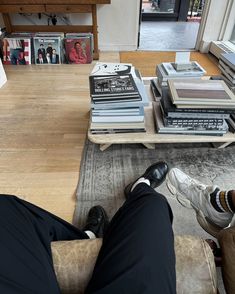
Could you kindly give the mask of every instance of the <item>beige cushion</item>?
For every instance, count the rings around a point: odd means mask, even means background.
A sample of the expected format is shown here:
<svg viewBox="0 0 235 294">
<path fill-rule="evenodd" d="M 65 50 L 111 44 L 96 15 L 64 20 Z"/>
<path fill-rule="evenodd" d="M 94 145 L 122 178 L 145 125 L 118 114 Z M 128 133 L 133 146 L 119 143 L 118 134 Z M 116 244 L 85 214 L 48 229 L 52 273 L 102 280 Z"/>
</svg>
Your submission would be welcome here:
<svg viewBox="0 0 235 294">
<path fill-rule="evenodd" d="M 224 284 L 226 291 L 227 294 L 234 294 L 235 292 L 235 239 L 235 227 L 231 227 L 220 231 L 220 232 L 218 236 L 218 240 L 222 251 L 222 271 Z"/>
<path fill-rule="evenodd" d="M 216 276 L 216 271 L 213 254 L 208 244 L 202 239 L 192 236 L 176 236 L 175 239 L 176 264 L 177 282 L 177 294 L 183 294 L 187 293 L 194 294 L 210 294 L 217 293 Z M 97 256 L 102 243 L 102 239 L 94 239 L 92 240 L 61 241 L 52 243 L 52 248 L 54 267 L 61 290 L 63 294 L 83 293 L 86 286 L 91 276 Z"/>
</svg>

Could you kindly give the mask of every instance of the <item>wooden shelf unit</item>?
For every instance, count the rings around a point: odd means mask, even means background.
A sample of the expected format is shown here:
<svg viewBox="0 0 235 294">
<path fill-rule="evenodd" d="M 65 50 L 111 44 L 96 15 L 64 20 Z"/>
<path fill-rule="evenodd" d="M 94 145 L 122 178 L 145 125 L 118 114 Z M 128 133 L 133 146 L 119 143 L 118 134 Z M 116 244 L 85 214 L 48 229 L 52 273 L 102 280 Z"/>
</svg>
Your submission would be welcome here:
<svg viewBox="0 0 235 294">
<path fill-rule="evenodd" d="M 0 9 L 0 13 L 2 13 L 4 22 L 8 33 L 15 32 L 20 32 L 24 31 L 33 32 L 46 32 L 50 31 L 59 32 L 76 32 L 80 33 L 87 32 L 93 33 L 94 39 L 94 50 L 93 59 L 99 59 L 98 37 L 97 20 L 97 4 L 110 4 L 112 0 L 44 0 L 1 0 Z M 10 14 L 14 13 L 54 13 L 52 14 L 61 13 L 90 13 L 92 16 L 92 25 L 57 25 L 53 26 L 43 25 L 12 25 L 10 15 Z"/>
</svg>

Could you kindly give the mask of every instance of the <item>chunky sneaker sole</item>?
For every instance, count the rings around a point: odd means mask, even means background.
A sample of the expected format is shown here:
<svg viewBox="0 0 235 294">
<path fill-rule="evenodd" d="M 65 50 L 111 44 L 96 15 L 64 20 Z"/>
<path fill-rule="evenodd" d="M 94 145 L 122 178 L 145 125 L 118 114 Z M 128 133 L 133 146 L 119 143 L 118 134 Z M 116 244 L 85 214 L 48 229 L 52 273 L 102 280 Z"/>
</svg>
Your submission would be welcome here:
<svg viewBox="0 0 235 294">
<path fill-rule="evenodd" d="M 170 171 L 167 176 L 166 180 L 166 184 L 169 190 L 176 198 L 181 205 L 188 208 L 193 208 L 196 213 L 197 220 L 201 227 L 207 232 L 216 238 L 219 232 L 224 228 L 228 226 L 231 221 L 232 217 L 232 213 L 220 213 L 215 210 L 209 202 L 208 195 L 214 190 L 212 186 L 207 186 L 191 178 L 185 174 L 181 171 L 175 168 Z M 189 189 L 187 194 L 191 194 L 191 198 L 180 191 L 180 189 L 187 189 L 187 184 Z M 221 226 L 214 221 L 221 222 Z M 198 198 L 193 201 L 193 196 Z M 209 213 L 208 210 L 212 210 Z"/>
</svg>

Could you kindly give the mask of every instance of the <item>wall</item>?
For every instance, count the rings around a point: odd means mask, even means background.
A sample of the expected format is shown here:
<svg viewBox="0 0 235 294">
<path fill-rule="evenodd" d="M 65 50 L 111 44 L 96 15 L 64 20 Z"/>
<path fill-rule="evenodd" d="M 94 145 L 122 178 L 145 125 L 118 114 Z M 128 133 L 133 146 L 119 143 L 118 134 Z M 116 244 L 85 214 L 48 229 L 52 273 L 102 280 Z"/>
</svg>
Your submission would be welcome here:
<svg viewBox="0 0 235 294">
<path fill-rule="evenodd" d="M 98 28 L 99 36 L 99 49 L 103 51 L 110 51 L 133 50 L 137 49 L 138 21 L 140 0 L 111 0 L 111 5 L 98 5 L 97 8 Z M 37 15 L 23 17 L 18 14 L 12 15 L 12 22 L 15 24 L 47 24 L 47 17 L 43 16 L 41 20 L 39 20 Z M 91 24 L 91 19 L 90 15 L 86 14 L 69 14 L 71 15 L 66 15 L 72 24 Z M 61 20 L 57 23 L 63 23 Z M 0 18 L 0 25 L 1 23 L 1 16 Z"/>
</svg>

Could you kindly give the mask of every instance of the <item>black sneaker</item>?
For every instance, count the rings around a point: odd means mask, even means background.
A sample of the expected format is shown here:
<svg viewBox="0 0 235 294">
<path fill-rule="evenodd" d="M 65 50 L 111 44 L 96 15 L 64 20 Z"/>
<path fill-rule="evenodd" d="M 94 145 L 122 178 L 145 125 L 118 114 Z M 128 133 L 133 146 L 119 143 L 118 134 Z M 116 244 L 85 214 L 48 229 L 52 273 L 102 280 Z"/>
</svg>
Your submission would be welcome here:
<svg viewBox="0 0 235 294">
<path fill-rule="evenodd" d="M 98 238 L 102 238 L 106 230 L 109 223 L 107 215 L 103 207 L 99 206 L 93 206 L 89 211 L 87 218 L 86 224 L 84 228 L 83 227 L 83 231 L 92 231 L 95 235 Z"/>
<path fill-rule="evenodd" d="M 124 193 L 127 199 L 128 197 L 128 196 L 134 183 L 140 178 L 142 177 L 149 180 L 150 182 L 150 186 L 153 188 L 155 188 L 161 185 L 165 179 L 168 171 L 168 167 L 167 163 L 163 162 L 157 162 L 146 169 L 145 173 L 137 179 L 132 183 L 125 187 L 127 188 L 124 189 Z"/>
</svg>

